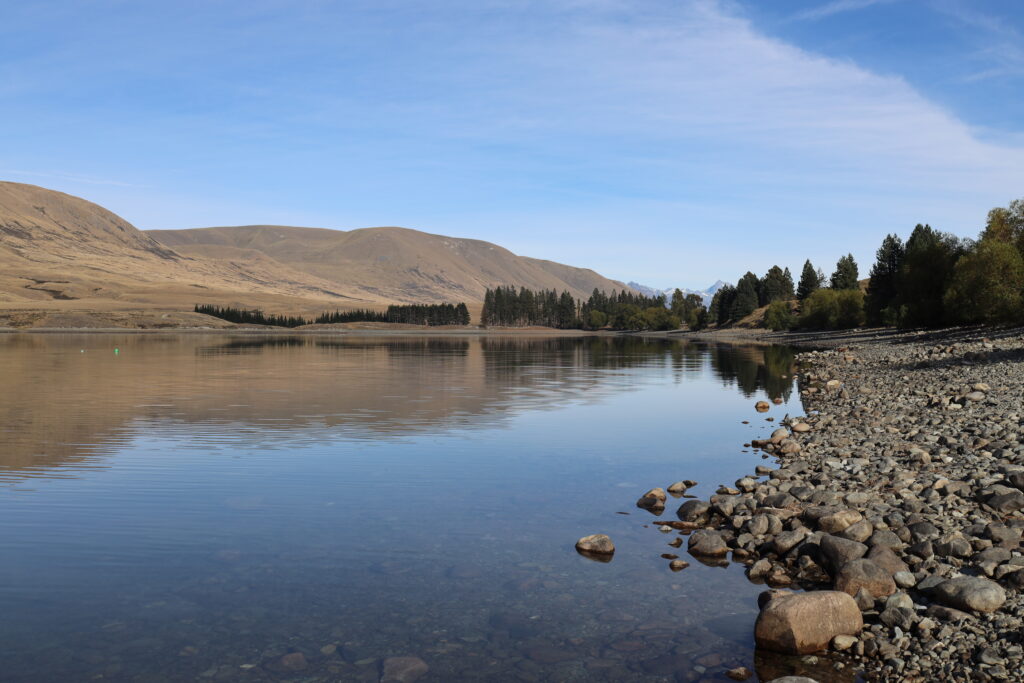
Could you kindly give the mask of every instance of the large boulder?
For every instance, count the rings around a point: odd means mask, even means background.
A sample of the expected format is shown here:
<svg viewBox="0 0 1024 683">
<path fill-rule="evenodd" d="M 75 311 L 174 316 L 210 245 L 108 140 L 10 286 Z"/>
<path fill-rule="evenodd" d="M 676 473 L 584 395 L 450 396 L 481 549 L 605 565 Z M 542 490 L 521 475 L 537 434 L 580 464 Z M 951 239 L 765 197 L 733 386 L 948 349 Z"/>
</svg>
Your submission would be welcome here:
<svg viewBox="0 0 1024 683">
<path fill-rule="evenodd" d="M 864 589 L 874 598 L 887 596 L 896 592 L 896 586 L 891 574 L 881 567 L 870 560 L 864 559 L 858 559 L 847 563 L 841 569 L 836 578 L 835 589 L 853 596 L 857 594 L 859 590 Z"/>
<path fill-rule="evenodd" d="M 710 505 L 706 502 L 696 499 L 687 501 L 680 506 L 677 512 L 677 516 L 681 521 L 702 524 L 707 523 L 710 511 Z"/>
<path fill-rule="evenodd" d="M 990 612 L 996 610 L 1004 603 L 1006 598 L 1004 589 L 998 584 L 991 580 L 979 577 L 964 576 L 944 581 L 933 589 L 933 596 L 935 600 L 944 605 L 961 610 L 969 610 L 981 612 Z"/>
<path fill-rule="evenodd" d="M 706 529 L 702 529 L 694 532 L 690 535 L 688 543 L 688 549 L 691 554 L 696 556 L 711 557 L 721 557 L 725 555 L 729 552 L 729 547 L 719 533 L 715 531 Z"/>
<path fill-rule="evenodd" d="M 805 593 L 778 592 L 769 592 L 755 624 L 755 640 L 758 647 L 785 654 L 805 654 L 825 650 L 836 635 L 857 635 L 863 627 L 862 615 L 856 603 L 850 595 L 837 591 L 820 591 Z"/>
</svg>

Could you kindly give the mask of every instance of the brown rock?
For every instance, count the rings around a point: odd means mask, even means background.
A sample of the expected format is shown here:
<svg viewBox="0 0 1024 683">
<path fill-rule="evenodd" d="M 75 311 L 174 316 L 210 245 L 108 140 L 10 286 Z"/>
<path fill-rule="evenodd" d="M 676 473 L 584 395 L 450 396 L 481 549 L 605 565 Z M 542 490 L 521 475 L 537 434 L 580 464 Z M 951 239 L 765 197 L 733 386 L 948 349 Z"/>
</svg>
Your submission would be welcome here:
<svg viewBox="0 0 1024 683">
<path fill-rule="evenodd" d="M 660 488 L 653 488 L 642 495 L 636 504 L 637 507 L 650 510 L 660 509 L 664 509 L 667 495 L 664 489 Z"/>
<path fill-rule="evenodd" d="M 609 537 L 603 534 L 594 534 L 582 538 L 577 541 L 576 546 L 577 551 L 583 553 L 605 555 L 610 555 L 614 553 L 615 549 L 614 545 Z"/>
<path fill-rule="evenodd" d="M 281 668 L 292 671 L 304 670 L 308 665 L 307 661 L 303 653 L 299 652 L 295 652 L 284 655 L 281 659 L 280 664 Z"/>
<path fill-rule="evenodd" d="M 410 656 L 406 657 L 394 657 L 384 660 L 381 679 L 381 683 L 411 683 L 419 678 L 429 670 L 429 666 L 419 657 Z"/>
<path fill-rule="evenodd" d="M 787 654 L 806 654 L 826 649 L 836 635 L 857 635 L 863 627 L 863 620 L 859 609 L 851 596 L 840 591 L 816 591 L 807 593 L 769 592 L 755 624 L 755 641 L 760 648 Z"/>
<path fill-rule="evenodd" d="M 759 401 L 755 403 L 755 410 L 758 412 L 766 412 L 770 409 L 771 405 L 766 401 Z"/>
<path fill-rule="evenodd" d="M 862 515 L 858 512 L 854 510 L 840 510 L 836 512 L 822 517 L 818 521 L 819 528 L 826 533 L 833 534 L 841 532 L 862 519 Z"/>
<path fill-rule="evenodd" d="M 856 595 L 859 590 L 864 589 L 875 598 L 887 596 L 896 592 L 896 586 L 891 574 L 881 567 L 870 560 L 864 559 L 858 559 L 847 563 L 840 570 L 835 582 L 835 588 L 852 596 Z"/>
<path fill-rule="evenodd" d="M 894 575 L 899 572 L 909 572 L 908 566 L 890 548 L 883 546 L 873 546 L 867 555 L 867 559 L 881 567 L 891 575 Z"/>
</svg>

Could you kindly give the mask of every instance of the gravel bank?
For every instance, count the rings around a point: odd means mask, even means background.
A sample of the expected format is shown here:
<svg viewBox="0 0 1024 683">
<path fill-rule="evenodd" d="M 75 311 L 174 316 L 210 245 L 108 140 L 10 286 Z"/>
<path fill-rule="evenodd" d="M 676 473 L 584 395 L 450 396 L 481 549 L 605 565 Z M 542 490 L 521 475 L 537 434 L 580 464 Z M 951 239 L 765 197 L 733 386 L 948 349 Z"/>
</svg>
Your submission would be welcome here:
<svg viewBox="0 0 1024 683">
<path fill-rule="evenodd" d="M 750 443 L 776 459 L 705 501 L 688 501 L 679 508 L 677 528 L 703 530 L 690 534 L 689 547 L 694 556 L 713 551 L 747 565 L 749 578 L 774 588 L 841 591 L 853 597 L 862 612 L 864 628 L 857 636 L 821 634 L 834 650 L 842 650 L 869 681 L 1018 680 L 1024 659 L 1024 558 L 1021 546 L 1024 510 L 1024 330 L 862 336 L 850 345 L 798 355 L 800 389 L 808 415 L 789 419 L 767 439 Z M 760 646 L 770 644 L 759 628 Z"/>
</svg>

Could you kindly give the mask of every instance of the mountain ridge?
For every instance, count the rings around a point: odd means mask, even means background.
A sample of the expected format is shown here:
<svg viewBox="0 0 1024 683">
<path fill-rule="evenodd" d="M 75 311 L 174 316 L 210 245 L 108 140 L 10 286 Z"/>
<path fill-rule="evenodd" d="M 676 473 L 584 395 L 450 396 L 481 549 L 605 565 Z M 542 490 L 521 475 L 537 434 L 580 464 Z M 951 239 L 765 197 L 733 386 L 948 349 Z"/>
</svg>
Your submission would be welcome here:
<svg viewBox="0 0 1024 683">
<path fill-rule="evenodd" d="M 166 231 L 142 231 L 107 209 L 82 198 L 32 185 L 0 181 L 0 310 L 0 325 L 44 324 L 55 310 L 63 313 L 134 310 L 159 311 L 168 322 L 153 324 L 171 326 L 197 303 L 263 308 L 268 311 L 309 315 L 333 309 L 370 308 L 379 310 L 393 303 L 432 303 L 464 301 L 472 307 L 481 303 L 486 288 L 500 285 L 569 291 L 578 297 L 588 296 L 595 287 L 608 291 L 628 287 L 591 270 L 515 254 L 502 246 L 479 240 L 436 235 L 407 228 L 363 228 L 346 231 L 286 226 L 243 226 Z M 12 317 L 10 311 L 37 313 Z"/>
<path fill-rule="evenodd" d="M 729 284 L 721 280 L 717 280 L 714 284 L 703 290 L 694 290 L 683 288 L 679 288 L 684 295 L 695 294 L 700 296 L 704 306 L 708 307 L 715 293 L 722 287 Z M 639 292 L 648 296 L 655 296 L 665 295 L 667 304 L 671 302 L 671 298 L 676 288 L 658 289 L 645 285 L 639 283 L 635 281 L 629 281 L 628 286 Z"/>
</svg>

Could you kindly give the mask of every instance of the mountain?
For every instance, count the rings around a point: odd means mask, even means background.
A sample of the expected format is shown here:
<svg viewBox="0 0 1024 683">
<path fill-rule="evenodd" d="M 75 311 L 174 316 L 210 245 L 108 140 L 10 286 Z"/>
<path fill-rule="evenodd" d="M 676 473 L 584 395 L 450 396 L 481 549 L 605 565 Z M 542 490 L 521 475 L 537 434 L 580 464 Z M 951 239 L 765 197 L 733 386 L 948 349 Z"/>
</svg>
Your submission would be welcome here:
<svg viewBox="0 0 1024 683">
<path fill-rule="evenodd" d="M 153 230 L 146 234 L 182 255 L 218 262 L 246 262 L 267 260 L 333 283 L 333 291 L 350 298 L 365 301 L 413 303 L 448 301 L 482 302 L 486 288 L 507 284 L 535 289 L 569 290 L 576 297 L 587 297 L 595 288 L 607 291 L 624 289 L 627 285 L 606 278 L 591 270 L 572 267 L 550 261 L 520 256 L 500 246 L 479 240 L 449 237 L 396 227 L 365 228 L 348 231 L 282 226 L 239 226 L 175 230 Z"/>
<path fill-rule="evenodd" d="M 209 318 L 191 313 L 194 303 L 212 303 L 310 315 L 326 310 L 366 307 L 380 309 L 391 303 L 465 302 L 477 308 L 488 286 L 509 285 L 572 291 L 575 296 L 586 296 L 594 289 L 621 289 L 626 286 L 589 270 L 517 255 L 502 247 L 482 241 L 446 237 L 400 228 L 375 228 L 347 231 L 269 226 L 143 232 L 109 210 L 77 197 L 36 186 L 0 181 L 0 326 L 169 326 L 211 324 Z"/>
<path fill-rule="evenodd" d="M 697 294 L 701 296 L 702 302 L 705 307 L 709 306 L 712 298 L 716 292 L 729 283 L 719 280 L 705 290 L 693 290 L 684 288 L 680 288 L 684 295 Z M 674 287 L 661 290 L 657 289 L 632 281 L 627 283 L 629 287 L 640 292 L 645 295 L 654 297 L 664 295 L 669 303 L 675 290 Z"/>
</svg>

